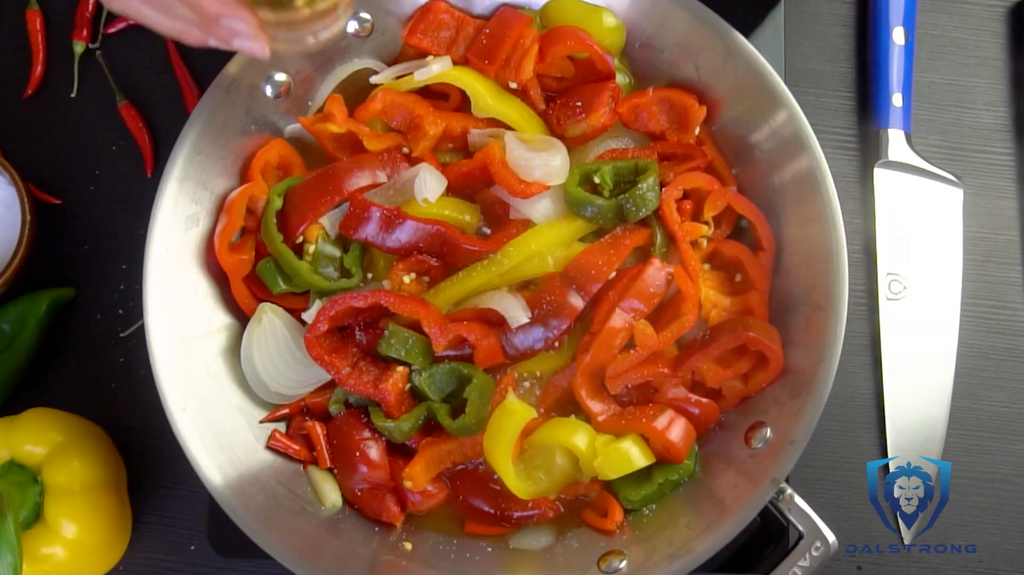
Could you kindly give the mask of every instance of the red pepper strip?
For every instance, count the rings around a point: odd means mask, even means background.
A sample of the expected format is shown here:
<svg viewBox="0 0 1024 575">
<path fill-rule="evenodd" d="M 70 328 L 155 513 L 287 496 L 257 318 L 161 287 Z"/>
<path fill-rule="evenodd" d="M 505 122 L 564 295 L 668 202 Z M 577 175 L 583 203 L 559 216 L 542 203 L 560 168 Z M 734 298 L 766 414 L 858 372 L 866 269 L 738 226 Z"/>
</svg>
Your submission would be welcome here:
<svg viewBox="0 0 1024 575">
<path fill-rule="evenodd" d="M 498 526 L 490 525 L 470 520 L 465 520 L 463 524 L 463 530 L 465 534 L 475 536 L 498 536 L 508 534 L 518 530 L 514 527 Z"/>
<path fill-rule="evenodd" d="M 187 111 L 190 115 L 197 105 L 201 97 L 200 91 L 194 79 L 188 69 L 175 43 L 171 39 L 166 39 L 166 44 L 173 70 L 179 84 Z"/>
<path fill-rule="evenodd" d="M 700 127 L 700 132 L 697 136 L 696 143 L 702 148 L 709 158 L 709 163 L 706 171 L 720 181 L 724 187 L 736 187 L 737 183 L 732 168 L 716 146 L 713 139 L 710 134 L 710 128 L 705 125 Z"/>
<path fill-rule="evenodd" d="M 299 117 L 298 121 L 314 138 L 326 154 L 335 159 L 341 160 L 366 151 L 378 152 L 395 147 L 402 147 L 406 145 L 405 137 L 399 133 L 393 132 L 378 134 L 361 122 L 351 118 L 343 98 L 337 94 L 330 94 L 321 112 L 307 117 Z"/>
<path fill-rule="evenodd" d="M 140 150 L 144 160 L 144 165 L 147 177 L 152 177 L 155 162 L 154 155 L 154 146 L 152 136 L 141 114 L 125 97 L 116 84 L 102 56 L 101 52 L 97 51 L 96 56 L 115 94 L 119 113 L 124 123 L 128 127 Z M 95 0 L 91 1 L 95 4 Z"/>
<path fill-rule="evenodd" d="M 547 107 L 543 91 L 536 76 L 533 76 L 526 81 L 522 93 L 520 97 L 537 112 L 544 112 Z"/>
<path fill-rule="evenodd" d="M 483 433 L 468 437 L 456 437 L 447 435 L 427 439 L 420 446 L 416 454 L 405 469 L 402 475 L 402 484 L 406 488 L 415 492 L 423 489 L 442 473 L 466 463 L 483 457 Z"/>
<path fill-rule="evenodd" d="M 509 65 L 509 59 L 523 30 L 532 27 L 532 18 L 516 9 L 506 5 L 498 9 L 490 18 L 478 35 L 467 53 L 467 61 L 470 66 L 489 78 L 495 79 L 501 67 Z"/>
<path fill-rule="evenodd" d="M 560 500 L 584 499 L 589 502 L 588 506 L 584 507 L 580 514 L 581 518 L 586 525 L 597 531 L 608 534 L 614 534 L 623 525 L 625 518 L 625 510 L 615 497 L 605 490 L 601 483 L 595 480 L 587 483 L 575 483 L 565 488 L 559 496 Z"/>
<path fill-rule="evenodd" d="M 128 28 L 136 26 L 137 24 L 134 20 L 119 16 L 112 21 L 103 28 L 103 34 L 108 35 L 115 34 Z"/>
<path fill-rule="evenodd" d="M 366 517 L 398 526 L 404 521 L 404 514 L 397 490 L 397 484 L 392 478 L 385 439 L 374 429 L 367 415 L 361 410 L 349 409 L 327 423 L 328 444 L 334 473 L 345 499 Z"/>
<path fill-rule="evenodd" d="M 301 413 L 292 417 L 288 421 L 285 434 L 290 438 L 300 444 L 312 454 L 313 454 L 315 459 L 314 448 L 311 439 L 306 429 L 305 424 L 312 420 L 306 413 Z"/>
<path fill-rule="evenodd" d="M 696 228 L 688 220 L 693 207 L 692 202 L 681 202 L 687 205 L 686 217 L 680 213 L 680 201 L 690 186 L 694 185 L 694 179 L 707 179 L 713 181 L 708 175 L 697 172 L 679 177 L 663 190 L 659 210 L 660 217 L 672 238 L 680 255 L 683 267 L 693 281 L 699 281 L 701 270 L 701 265 L 693 249 L 691 242 L 706 234 L 708 226 L 700 225 Z"/>
<path fill-rule="evenodd" d="M 502 341 L 496 329 L 486 324 L 477 322 L 454 322 L 444 326 L 436 338 L 431 338 L 436 351 L 441 353 L 455 349 L 463 342 L 468 342 L 473 349 L 473 362 L 479 369 L 488 369 L 507 362 L 502 345 Z"/>
<path fill-rule="evenodd" d="M 634 385 L 616 394 L 617 401 L 622 405 L 661 404 L 672 408 L 686 417 L 694 427 L 697 434 L 701 435 L 720 420 L 721 410 L 714 401 L 694 394 L 687 388 L 690 384 L 689 375 L 678 375 L 671 373 L 666 377 L 657 375 L 650 381 Z M 642 377 L 632 376 L 634 380 L 641 381 Z M 642 365 L 635 369 L 643 369 Z M 609 389 L 612 383 L 608 381 Z"/>
<path fill-rule="evenodd" d="M 245 175 L 245 180 L 249 182 L 261 179 L 269 190 L 285 179 L 307 173 L 304 161 L 297 151 L 285 140 L 281 138 L 276 138 L 264 145 L 253 158 Z"/>
<path fill-rule="evenodd" d="M 522 29 L 515 44 L 504 65 L 499 68 L 495 80 L 503 87 L 507 87 L 513 91 L 525 90 L 527 84 L 535 75 L 535 69 L 539 54 L 540 33 L 531 25 Z"/>
<path fill-rule="evenodd" d="M 681 377 L 677 372 L 678 355 L 669 355 L 665 353 L 657 353 L 648 357 L 636 365 L 616 375 L 606 373 L 605 386 L 614 395 L 627 394 L 640 388 L 642 384 L 659 385 L 681 381 Z M 642 401 L 638 403 L 650 403 L 650 401 Z M 630 402 L 634 404 L 639 402 Z"/>
<path fill-rule="evenodd" d="M 521 500 L 506 488 L 501 479 L 481 461 L 476 463 L 458 468 L 446 474 L 451 490 L 451 502 L 458 515 L 463 519 L 490 526 L 513 527 L 520 527 L 553 521 L 564 513 L 562 506 L 556 501 L 547 497 L 531 500 Z"/>
<path fill-rule="evenodd" d="M 272 450 L 297 460 L 304 463 L 313 463 L 314 457 L 307 448 L 278 429 L 271 430 L 266 447 Z"/>
<path fill-rule="evenodd" d="M 258 422 L 262 424 L 281 421 L 305 412 L 305 403 L 304 399 L 300 399 L 288 404 L 279 406 L 271 411 Z"/>
<path fill-rule="evenodd" d="M 455 65 L 464 64 L 471 45 L 485 25 L 485 21 L 470 16 L 455 8 L 443 0 L 432 0 L 422 6 L 409 21 L 402 35 L 402 40 L 412 47 L 435 56 L 450 55 Z"/>
<path fill-rule="evenodd" d="M 444 99 L 427 99 L 438 110 L 445 111 L 458 112 L 464 108 L 468 100 L 464 92 L 460 89 L 449 84 L 440 83 L 427 86 L 424 90 L 444 96 Z"/>
<path fill-rule="evenodd" d="M 692 205 L 692 212 L 688 218 L 696 220 L 703 228 L 693 228 L 694 234 L 689 234 L 691 239 L 706 238 L 724 238 L 732 233 L 738 218 L 738 213 L 730 204 L 731 199 L 736 192 L 722 186 L 719 181 L 709 174 L 694 171 L 682 173 L 674 176 L 670 182 L 677 182 L 675 187 L 683 190 L 683 198 Z"/>
<path fill-rule="evenodd" d="M 749 315 L 764 321 L 768 320 L 770 281 L 761 262 L 745 245 L 733 240 L 720 239 L 709 242 L 707 248 L 698 251 L 698 257 L 704 264 L 699 283 L 702 314 L 708 321 L 710 327 L 728 318 L 739 315 Z"/>
<path fill-rule="evenodd" d="M 474 155 L 474 157 L 458 161 L 443 167 L 442 172 L 448 181 L 447 193 L 452 196 L 464 199 L 471 199 L 477 193 L 494 185 L 494 179 L 486 162 L 482 156 Z"/>
<path fill-rule="evenodd" d="M 617 122 L 616 107 L 622 94 L 621 88 L 612 80 L 606 82 L 581 85 L 567 90 L 557 97 L 545 110 L 545 119 L 551 131 L 565 141 L 568 146 L 573 147 L 582 145 L 593 140 L 610 129 Z"/>
<path fill-rule="evenodd" d="M 725 188 L 729 196 L 729 204 L 739 215 L 747 220 L 758 244 L 755 254 L 763 265 L 768 278 L 772 278 L 776 253 L 776 245 L 773 232 L 764 215 L 754 203 L 738 192 Z"/>
<path fill-rule="evenodd" d="M 385 183 L 409 167 L 406 157 L 396 148 L 384 152 L 360 154 L 338 161 L 316 171 L 289 191 L 285 197 L 284 204 L 277 218 L 279 229 L 286 240 L 299 238 L 306 227 L 315 222 L 358 191 Z"/>
<path fill-rule="evenodd" d="M 44 76 L 46 67 L 46 30 L 44 17 L 37 0 L 29 0 L 25 13 L 26 28 L 31 51 L 31 67 L 30 76 L 25 90 L 22 98 L 27 98 L 34 94 L 38 88 Z"/>
<path fill-rule="evenodd" d="M 416 403 L 408 389 L 410 372 L 408 367 L 385 361 L 363 350 L 354 341 L 350 330 L 329 330 L 328 332 L 311 335 L 311 330 L 307 330 L 306 347 L 312 359 L 327 371 L 340 387 L 351 393 L 377 402 L 389 418 L 399 417 L 414 408 Z"/>
<path fill-rule="evenodd" d="M 325 421 L 330 419 L 331 415 L 328 407 L 337 385 L 332 382 L 328 382 L 316 390 L 307 394 L 302 400 L 307 410 L 315 419 Z"/>
<path fill-rule="evenodd" d="M 74 77 L 71 97 L 76 97 L 78 88 L 79 70 L 79 60 L 91 41 L 93 21 L 98 5 L 98 0 L 79 0 L 75 14 L 73 30 L 71 36 L 74 59 Z"/>
<path fill-rule="evenodd" d="M 537 408 L 541 415 L 555 417 L 572 415 L 575 407 L 575 398 L 573 392 L 572 384 L 575 374 L 575 363 L 568 366 L 553 376 L 545 383 L 537 400 Z"/>
<path fill-rule="evenodd" d="M 607 282 L 609 278 L 629 256 L 634 250 L 645 247 L 651 242 L 652 236 L 650 229 L 644 226 L 631 224 L 623 224 L 604 237 L 586 248 L 572 260 L 562 273 L 572 288 L 576 290 L 584 300 L 589 301 Z"/>
<path fill-rule="evenodd" d="M 540 38 L 538 59 L 535 72 L 540 76 L 541 85 L 546 91 L 557 94 L 577 86 L 615 80 L 616 74 L 612 56 L 585 30 L 572 26 L 559 26 L 546 30 Z M 586 58 L 572 58 L 585 53 Z"/>
<path fill-rule="evenodd" d="M 332 467 L 329 449 L 328 448 L 326 426 L 323 422 L 310 419 L 304 423 L 305 430 L 313 445 L 318 467 L 322 469 L 328 469 Z"/>
<path fill-rule="evenodd" d="M 255 269 L 256 228 L 246 229 L 247 213 L 261 213 L 269 192 L 262 181 L 254 181 L 246 184 L 229 194 L 219 215 L 214 234 L 214 249 L 217 260 L 227 276 L 232 294 L 241 309 L 250 317 L 254 314 L 259 302 L 245 282 L 245 278 Z M 235 238 L 239 231 L 243 234 L 236 240 Z"/>
<path fill-rule="evenodd" d="M 668 185 L 678 176 L 691 171 L 701 171 L 709 165 L 709 156 L 704 150 L 696 145 L 663 141 L 644 147 L 611 149 L 601 154 L 593 161 L 608 161 L 634 159 L 649 159 L 659 161 L 660 174 L 662 185 Z"/>
<path fill-rule="evenodd" d="M 406 512 L 419 515 L 425 514 L 438 508 L 446 502 L 450 494 L 449 485 L 440 477 L 435 477 L 422 490 L 413 491 L 403 486 L 402 475 L 410 460 L 408 457 L 390 453 L 388 457 L 391 475 L 395 483 L 398 496 Z"/>
<path fill-rule="evenodd" d="M 702 124 L 707 114 L 706 106 L 701 105 L 696 96 L 679 88 L 659 87 L 635 92 L 622 99 L 616 109 L 619 119 L 626 128 L 642 132 L 657 140 L 666 139 L 672 142 L 692 143 L 696 141 L 698 127 Z"/>
<path fill-rule="evenodd" d="M 357 194 L 349 201 L 349 209 L 339 226 L 339 232 L 350 239 L 365 243 L 387 253 L 401 257 L 409 256 L 417 253 L 430 255 L 443 261 L 449 269 L 461 269 L 485 258 L 522 233 L 530 226 L 529 222 L 524 220 L 510 220 L 500 229 L 492 228 L 491 236 L 483 237 L 466 234 L 454 226 L 444 222 L 413 217 L 398 208 L 379 205 Z"/>
<path fill-rule="evenodd" d="M 394 289 L 400 292 L 414 295 L 418 295 L 426 291 L 430 287 L 443 281 L 448 275 L 444 264 L 435 258 L 424 254 L 414 254 L 396 261 L 389 274 L 388 279 Z"/>
<path fill-rule="evenodd" d="M 31 183 L 26 183 L 27 186 L 32 196 L 45 203 L 56 205 L 63 204 L 62 200 L 43 192 Z"/>
<path fill-rule="evenodd" d="M 272 294 L 253 269 L 242 281 L 258 302 L 270 302 L 292 312 L 299 311 L 304 311 L 308 309 L 310 304 L 310 293 L 304 293 L 276 295 Z M 262 240 L 257 239 L 257 246 L 262 245 Z M 268 253 L 259 257 L 269 257 Z"/>
<path fill-rule="evenodd" d="M 496 141 L 489 144 L 477 152 L 476 156 L 480 157 L 486 164 L 496 184 L 513 197 L 521 199 L 528 199 L 546 191 L 550 188 L 543 184 L 528 182 L 519 177 L 511 168 L 506 160 L 504 147 Z"/>
<path fill-rule="evenodd" d="M 490 408 L 492 413 L 504 400 L 507 396 L 509 392 L 514 392 L 516 387 L 516 375 L 510 372 L 501 376 L 497 381 Z"/>
<path fill-rule="evenodd" d="M 410 45 L 403 42 L 402 47 L 392 63 L 397 64 L 409 61 L 422 59 L 429 55 L 429 54 Z"/>
<path fill-rule="evenodd" d="M 577 400 L 587 413 L 594 425 L 599 431 L 615 435 L 638 433 L 644 436 L 659 460 L 680 463 L 685 459 L 696 438 L 696 432 L 688 420 L 670 407 L 655 405 L 620 407 L 602 383 L 605 369 L 631 337 L 634 323 L 652 313 L 668 289 L 668 268 L 656 258 L 651 258 L 621 298 L 615 310 L 605 324 L 592 326 L 593 339 L 577 352 L 578 367 L 573 386 Z"/>
</svg>

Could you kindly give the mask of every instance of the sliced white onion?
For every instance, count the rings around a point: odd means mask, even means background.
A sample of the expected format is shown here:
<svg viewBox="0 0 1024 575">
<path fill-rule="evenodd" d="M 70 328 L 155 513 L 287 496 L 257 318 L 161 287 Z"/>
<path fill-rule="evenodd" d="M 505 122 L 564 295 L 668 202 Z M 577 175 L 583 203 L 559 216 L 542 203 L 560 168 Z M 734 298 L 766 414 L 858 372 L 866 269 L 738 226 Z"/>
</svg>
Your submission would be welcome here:
<svg viewBox="0 0 1024 575">
<path fill-rule="evenodd" d="M 285 404 L 296 400 L 330 380 L 330 376 L 313 361 L 306 350 L 303 339 L 304 327 L 284 309 L 274 304 L 265 302 L 259 306 L 246 328 L 242 339 L 241 352 L 242 369 L 247 381 L 257 395 L 270 403 Z"/>
<path fill-rule="evenodd" d="M 609 150 L 623 148 L 643 147 L 648 145 L 652 142 L 646 135 L 625 128 L 620 123 L 616 123 L 612 129 L 590 142 L 573 150 L 570 154 L 572 167 L 593 162 L 596 157 Z"/>
<path fill-rule="evenodd" d="M 446 55 L 438 57 L 431 56 L 421 59 L 396 64 L 381 71 L 369 79 L 371 84 L 379 85 L 384 84 L 413 73 L 414 80 L 421 81 L 426 80 L 446 70 L 452 68 L 453 64 L 451 57 Z"/>
<path fill-rule="evenodd" d="M 524 528 L 508 536 L 508 543 L 511 548 L 520 550 L 537 551 L 545 549 L 554 544 L 558 537 L 557 526 L 550 524 L 542 524 Z"/>
<path fill-rule="evenodd" d="M 339 226 L 341 221 L 348 210 L 349 204 L 346 202 L 321 217 L 318 221 L 324 228 L 329 237 L 333 240 L 337 235 Z"/>
<path fill-rule="evenodd" d="M 532 314 L 522 295 L 504 290 L 493 290 L 473 297 L 460 304 L 456 309 L 479 308 L 488 308 L 499 312 L 506 320 L 510 328 L 516 328 L 529 323 Z"/>
<path fill-rule="evenodd" d="M 448 182 L 444 175 L 434 167 L 425 163 L 421 163 L 400 174 L 385 184 L 367 193 L 365 197 L 373 202 L 387 206 L 398 206 L 412 199 L 416 199 L 421 204 L 434 203 L 447 189 Z"/>
<path fill-rule="evenodd" d="M 564 185 L 555 185 L 544 192 L 528 199 L 521 199 L 513 197 L 503 189 L 497 186 L 492 187 L 491 191 L 510 205 L 510 218 L 515 219 L 528 219 L 535 223 L 539 224 L 551 221 L 567 216 L 569 212 L 565 202 Z"/>
<path fill-rule="evenodd" d="M 305 312 L 301 313 L 301 319 L 307 324 L 312 324 L 323 305 L 328 300 L 324 299 L 316 299 Z"/>
<path fill-rule="evenodd" d="M 299 123 L 295 123 L 288 126 L 284 129 L 283 134 L 284 138 L 289 139 L 293 139 L 301 141 L 305 143 L 316 144 L 315 138 Z"/>
<path fill-rule="evenodd" d="M 557 138 L 549 136 L 516 132 L 507 132 L 504 139 L 507 161 L 511 169 L 523 180 L 550 186 L 563 184 L 567 179 L 570 169 L 570 156 L 565 144 Z"/>
<path fill-rule="evenodd" d="M 501 128 L 490 128 L 488 129 L 470 129 L 468 136 L 468 144 L 471 152 L 476 152 L 482 149 L 491 143 L 496 141 L 504 144 L 505 136 L 509 131 Z"/>
<path fill-rule="evenodd" d="M 320 468 L 315 465 L 307 465 L 306 472 L 312 488 L 317 497 L 325 509 L 332 511 L 340 509 L 343 505 L 343 499 L 339 484 L 333 474 L 326 470 Z"/>
<path fill-rule="evenodd" d="M 343 63 L 331 73 L 327 75 L 318 91 L 310 102 L 312 112 L 319 111 L 329 96 L 336 88 L 353 74 L 361 70 L 367 69 L 371 69 L 378 72 L 385 70 L 387 65 L 379 61 L 370 59 L 355 59 Z"/>
</svg>

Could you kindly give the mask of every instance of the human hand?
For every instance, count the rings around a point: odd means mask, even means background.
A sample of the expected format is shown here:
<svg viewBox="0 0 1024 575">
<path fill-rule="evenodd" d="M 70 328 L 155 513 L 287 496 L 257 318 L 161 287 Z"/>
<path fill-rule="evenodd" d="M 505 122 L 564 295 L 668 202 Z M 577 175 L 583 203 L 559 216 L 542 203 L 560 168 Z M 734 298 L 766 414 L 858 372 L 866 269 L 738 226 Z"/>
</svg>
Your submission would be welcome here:
<svg viewBox="0 0 1024 575">
<path fill-rule="evenodd" d="M 192 46 L 207 47 L 239 52 L 260 59 L 268 59 L 270 54 L 269 41 L 258 19 L 251 9 L 241 0 L 102 0 L 105 6 L 111 11 L 130 19 L 167 37 Z"/>
</svg>

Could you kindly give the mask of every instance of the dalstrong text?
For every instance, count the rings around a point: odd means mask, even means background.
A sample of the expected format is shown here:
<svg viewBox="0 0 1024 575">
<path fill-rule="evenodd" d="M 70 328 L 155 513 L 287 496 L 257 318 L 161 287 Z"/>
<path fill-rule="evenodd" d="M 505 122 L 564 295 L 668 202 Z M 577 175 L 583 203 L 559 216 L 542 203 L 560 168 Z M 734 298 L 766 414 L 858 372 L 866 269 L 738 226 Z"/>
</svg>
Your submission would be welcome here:
<svg viewBox="0 0 1024 575">
<path fill-rule="evenodd" d="M 844 550 L 845 554 L 897 554 L 901 553 L 936 554 L 977 554 L 977 544 L 907 544 L 903 545 L 893 544 L 886 546 L 877 545 L 873 546 L 867 545 L 859 546 L 851 544 L 846 544 Z"/>
</svg>

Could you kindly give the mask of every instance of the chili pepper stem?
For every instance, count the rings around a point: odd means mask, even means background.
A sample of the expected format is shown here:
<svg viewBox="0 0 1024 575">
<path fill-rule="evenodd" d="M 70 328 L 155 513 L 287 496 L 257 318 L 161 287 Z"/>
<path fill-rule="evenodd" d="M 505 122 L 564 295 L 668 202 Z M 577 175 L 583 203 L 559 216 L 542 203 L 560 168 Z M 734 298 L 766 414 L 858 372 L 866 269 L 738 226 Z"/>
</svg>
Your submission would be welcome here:
<svg viewBox="0 0 1024 575">
<path fill-rule="evenodd" d="M 96 42 L 88 44 L 88 47 L 92 49 L 96 49 L 100 48 L 104 34 L 104 30 L 106 26 L 106 21 L 108 17 L 109 12 L 106 6 L 104 6 L 99 27 L 99 31 Z"/>
<path fill-rule="evenodd" d="M 73 41 L 72 43 L 72 47 L 74 55 L 73 82 L 71 97 L 76 98 L 79 84 L 79 65 L 82 54 L 84 53 L 88 46 L 85 42 Z"/>
<path fill-rule="evenodd" d="M 120 90 L 115 81 L 106 63 L 101 51 L 97 50 L 96 53 L 96 57 L 99 62 L 104 73 L 115 95 L 118 106 L 124 103 L 128 100 Z"/>
</svg>

